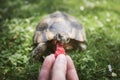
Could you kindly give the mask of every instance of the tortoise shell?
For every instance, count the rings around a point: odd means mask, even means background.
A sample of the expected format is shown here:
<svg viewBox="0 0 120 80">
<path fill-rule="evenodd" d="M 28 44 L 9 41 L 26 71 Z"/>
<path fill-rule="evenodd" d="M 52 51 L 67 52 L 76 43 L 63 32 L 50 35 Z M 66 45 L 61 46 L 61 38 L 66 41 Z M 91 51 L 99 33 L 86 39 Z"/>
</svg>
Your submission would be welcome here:
<svg viewBox="0 0 120 80">
<path fill-rule="evenodd" d="M 34 39 L 34 43 L 38 45 L 33 49 L 33 50 L 31 54 L 31 56 L 32 56 L 34 60 L 36 60 L 40 59 L 41 54 L 47 49 L 50 49 L 51 52 L 54 52 L 56 48 L 56 44 L 59 42 L 65 41 L 64 42 L 63 46 L 66 50 L 77 49 L 84 50 L 86 49 L 85 40 L 86 42 L 86 37 L 84 28 L 74 17 L 67 14 L 67 13 L 56 11 L 58 12 L 55 12 L 44 17 L 37 26 L 35 32 Z M 60 36 L 56 38 L 56 35 L 58 34 L 62 35 L 61 39 Z M 69 43 L 65 42 L 69 37 Z M 62 41 L 59 41 L 60 40 Z"/>
<path fill-rule="evenodd" d="M 67 14 L 67 13 L 56 11 L 58 12 L 55 12 L 51 14 L 48 14 L 50 15 L 44 17 L 37 26 L 36 29 L 34 37 L 34 42 L 35 44 L 44 43 L 53 39 L 54 39 L 55 35 L 59 32 L 60 33 L 66 33 L 68 34 L 70 39 L 75 40 L 78 42 L 84 42 L 86 41 L 86 37 L 84 28 L 74 17 Z"/>
</svg>

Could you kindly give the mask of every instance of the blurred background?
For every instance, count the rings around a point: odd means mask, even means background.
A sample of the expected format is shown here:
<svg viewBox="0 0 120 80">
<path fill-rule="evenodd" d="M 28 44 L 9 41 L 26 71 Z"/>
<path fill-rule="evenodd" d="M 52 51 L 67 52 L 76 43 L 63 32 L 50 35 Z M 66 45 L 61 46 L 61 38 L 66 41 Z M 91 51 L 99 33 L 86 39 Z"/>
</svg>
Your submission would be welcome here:
<svg viewBox="0 0 120 80">
<path fill-rule="evenodd" d="M 68 13 L 73 16 L 77 18 L 81 24 L 85 27 L 87 38 L 87 49 L 88 50 L 79 52 L 80 51 L 72 51 L 68 53 L 72 58 L 75 64 L 76 69 L 80 80 L 120 80 L 120 0 L 0 0 L 0 80 L 37 80 L 38 74 L 41 67 L 42 62 L 33 63 L 29 63 L 30 53 L 33 47 L 32 45 L 33 43 L 32 39 L 33 37 L 34 31 L 36 26 L 43 16 L 56 11 L 62 11 Z"/>
</svg>

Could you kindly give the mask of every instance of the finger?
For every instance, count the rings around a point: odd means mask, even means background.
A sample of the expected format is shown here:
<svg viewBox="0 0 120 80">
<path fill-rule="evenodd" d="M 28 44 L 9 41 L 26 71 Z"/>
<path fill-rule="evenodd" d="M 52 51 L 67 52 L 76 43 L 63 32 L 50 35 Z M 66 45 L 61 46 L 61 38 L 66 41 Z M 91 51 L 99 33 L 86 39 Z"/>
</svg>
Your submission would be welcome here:
<svg viewBox="0 0 120 80">
<path fill-rule="evenodd" d="M 53 64 L 55 60 L 54 54 L 50 54 L 52 55 L 47 56 L 44 61 L 39 75 L 38 80 L 48 80 L 50 76 L 50 74 Z"/>
<path fill-rule="evenodd" d="M 71 58 L 69 57 L 71 56 L 66 56 L 67 62 L 67 80 L 79 80 L 78 77 L 75 67 Z"/>
<path fill-rule="evenodd" d="M 52 80 L 66 80 L 66 72 L 67 62 L 66 58 L 64 54 L 59 54 L 61 55 L 57 56 L 56 60 L 53 66 L 53 69 Z"/>
</svg>

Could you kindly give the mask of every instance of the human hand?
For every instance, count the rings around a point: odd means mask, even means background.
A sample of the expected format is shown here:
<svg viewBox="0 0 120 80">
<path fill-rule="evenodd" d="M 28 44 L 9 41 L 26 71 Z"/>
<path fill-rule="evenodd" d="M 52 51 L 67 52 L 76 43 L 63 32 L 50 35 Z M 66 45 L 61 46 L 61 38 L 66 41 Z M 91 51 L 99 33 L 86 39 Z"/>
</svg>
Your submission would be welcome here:
<svg viewBox="0 0 120 80">
<path fill-rule="evenodd" d="M 72 59 L 67 55 L 61 54 L 58 56 L 57 56 L 56 60 L 54 54 L 50 54 L 52 55 L 47 56 L 43 63 L 41 70 L 39 74 L 38 80 L 79 80 L 78 77 L 77 73 L 74 66 Z"/>
</svg>

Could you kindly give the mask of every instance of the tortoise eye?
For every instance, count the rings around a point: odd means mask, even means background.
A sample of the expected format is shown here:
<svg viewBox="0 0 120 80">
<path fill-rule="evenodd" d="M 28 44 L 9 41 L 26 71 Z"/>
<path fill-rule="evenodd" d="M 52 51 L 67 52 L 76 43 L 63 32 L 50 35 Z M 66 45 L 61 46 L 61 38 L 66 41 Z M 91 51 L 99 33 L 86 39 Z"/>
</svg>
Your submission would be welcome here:
<svg viewBox="0 0 120 80">
<path fill-rule="evenodd" d="M 61 39 L 61 35 L 60 34 L 56 34 L 56 37 L 59 42 Z"/>
<path fill-rule="evenodd" d="M 70 42 L 70 38 L 67 38 L 66 43 L 69 43 Z"/>
</svg>

